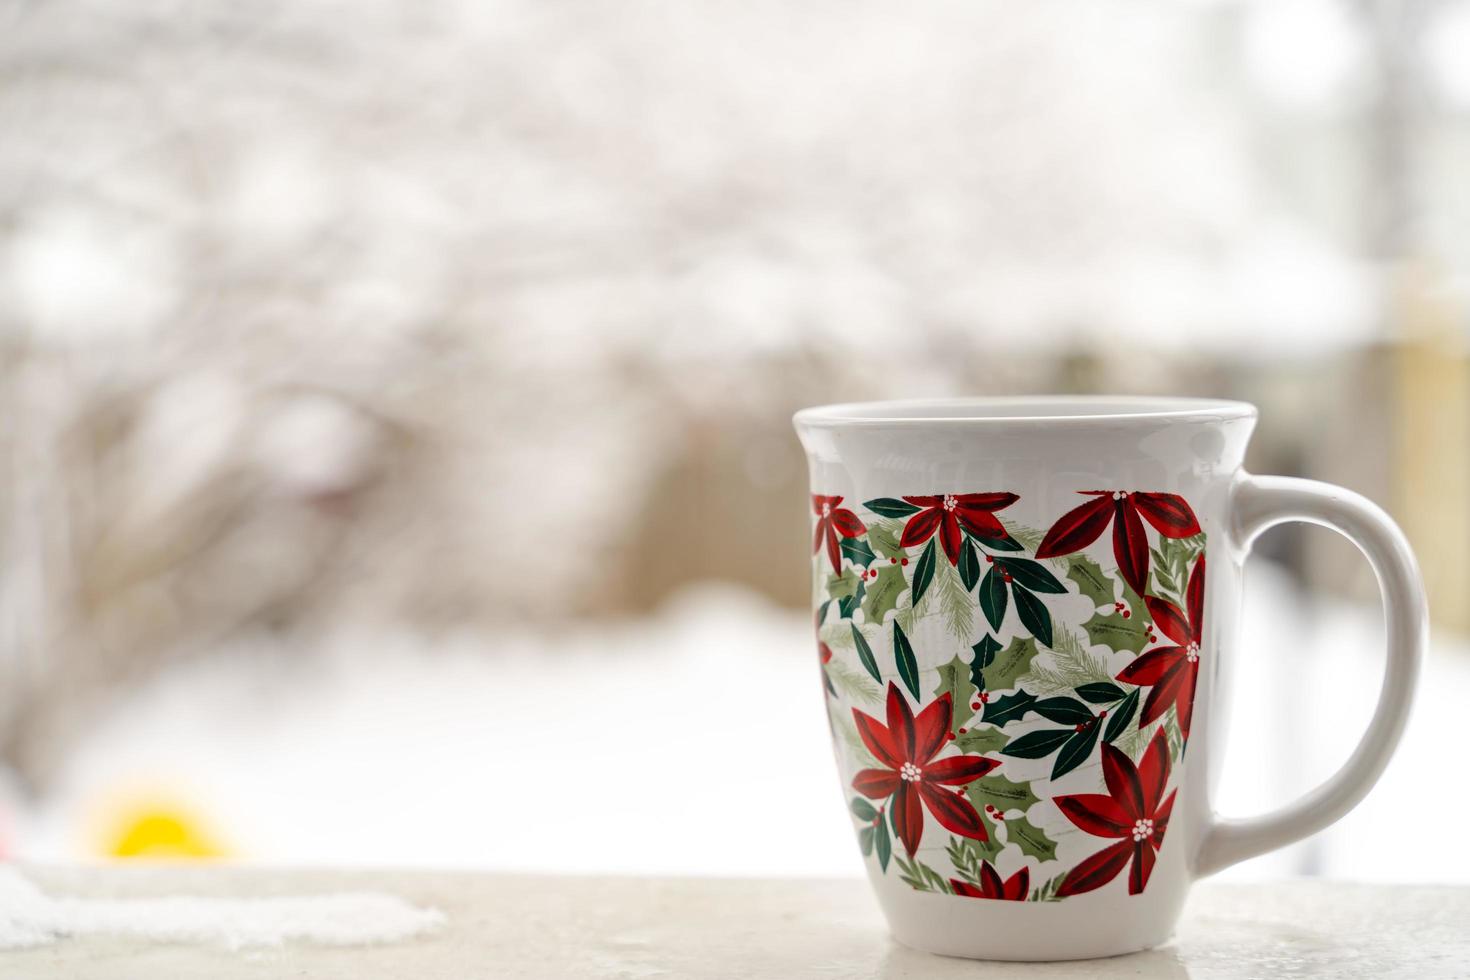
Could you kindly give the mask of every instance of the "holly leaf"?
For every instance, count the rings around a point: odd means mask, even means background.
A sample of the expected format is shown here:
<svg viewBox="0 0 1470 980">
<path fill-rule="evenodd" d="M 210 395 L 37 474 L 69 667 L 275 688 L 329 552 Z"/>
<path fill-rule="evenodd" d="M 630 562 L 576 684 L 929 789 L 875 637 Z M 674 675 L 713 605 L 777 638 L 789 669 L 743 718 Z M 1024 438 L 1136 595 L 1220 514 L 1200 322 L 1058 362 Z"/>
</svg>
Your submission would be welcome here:
<svg viewBox="0 0 1470 980">
<path fill-rule="evenodd" d="M 975 689 L 970 677 L 969 666 L 956 655 L 948 663 L 938 666 L 937 670 L 940 680 L 933 692 L 937 698 L 946 694 L 950 695 L 953 708 L 952 726 L 951 730 L 955 732 L 965 726 L 974 713 L 971 705 L 974 699 Z"/>
<path fill-rule="evenodd" d="M 913 576 L 911 605 L 916 608 L 933 579 L 935 571 L 937 534 L 931 538 L 915 564 Z"/>
<path fill-rule="evenodd" d="M 982 803 L 975 806 L 976 811 L 986 832 L 987 840 L 982 841 L 971 838 L 963 838 L 963 845 L 984 860 L 994 863 L 995 859 L 1004 848 L 1004 843 L 999 840 L 996 823 L 986 814 Z M 966 791 L 972 791 L 973 784 Z M 971 801 L 975 800 L 972 794 Z"/>
<path fill-rule="evenodd" d="M 1081 765 L 1091 754 L 1097 742 L 1101 725 L 1089 724 L 1080 731 L 1073 732 L 1063 745 L 1058 753 L 1051 776 L 1053 780 L 1057 779 Z"/>
<path fill-rule="evenodd" d="M 979 603 L 992 629 L 998 631 L 1004 618 L 1008 602 L 1008 591 L 1002 575 L 998 573 L 993 564 L 979 585 Z"/>
<path fill-rule="evenodd" d="M 900 499 L 892 498 L 878 498 L 864 502 L 863 506 L 870 511 L 884 517 L 895 518 L 905 518 L 918 512 L 920 508 Z"/>
<path fill-rule="evenodd" d="M 853 596 L 862 582 L 852 567 L 845 567 L 841 575 L 832 575 L 827 578 L 827 594 L 833 599 L 841 599 Z"/>
<path fill-rule="evenodd" d="M 858 657 L 863 666 L 870 676 L 881 685 L 882 679 L 872 649 L 856 624 L 850 624 Z"/>
<path fill-rule="evenodd" d="M 876 556 L 866 540 L 862 537 L 841 538 L 840 549 L 842 555 L 855 565 L 866 566 L 875 560 Z"/>
<path fill-rule="evenodd" d="M 966 754 L 986 754 L 999 751 L 1008 743 L 1011 737 L 997 728 L 985 727 L 983 728 L 969 728 L 962 734 L 958 734 L 953 744 Z"/>
<path fill-rule="evenodd" d="M 893 624 L 893 637 L 894 653 L 897 671 L 905 685 L 917 700 L 921 697 L 918 687 L 918 670 L 915 655 L 912 646 L 896 620 Z"/>
<path fill-rule="evenodd" d="M 857 587 L 853 594 L 838 600 L 839 618 L 850 619 L 854 611 L 859 607 L 866 593 L 866 588 L 863 580 L 859 579 Z"/>
<path fill-rule="evenodd" d="M 1111 711 L 1105 730 L 1104 740 L 1109 743 L 1114 742 L 1127 728 L 1138 708 L 1140 697 L 1140 689 L 1135 687 L 1116 708 Z"/>
<path fill-rule="evenodd" d="M 896 558 L 901 559 L 907 556 L 906 550 L 900 543 L 900 531 L 890 524 L 878 522 L 873 522 L 868 525 L 867 541 L 881 555 L 886 558 Z"/>
<path fill-rule="evenodd" d="M 1136 654 L 1140 652 L 1147 641 L 1142 617 L 1135 614 L 1126 619 L 1119 611 L 1111 611 L 1105 615 L 1097 613 L 1081 625 L 1087 634 L 1091 644 L 1106 646 L 1116 651 L 1128 651 Z"/>
<path fill-rule="evenodd" d="M 984 723 L 1000 726 L 1022 719 L 1026 713 L 1037 700 L 1037 696 L 1019 689 L 1015 694 L 1002 696 L 991 700 L 985 704 L 982 719 Z"/>
<path fill-rule="evenodd" d="M 1021 622 L 1037 640 L 1050 648 L 1053 642 L 1052 620 L 1049 611 L 1041 600 L 1018 582 L 1012 582 L 1012 591 L 1015 598 L 1017 611 Z"/>
<path fill-rule="evenodd" d="M 977 690 L 986 690 L 986 684 L 982 672 L 993 663 L 995 655 L 1001 648 L 999 643 L 987 633 L 981 641 L 973 645 L 974 657 L 970 665 L 971 682 Z"/>
<path fill-rule="evenodd" d="M 1031 823 L 1027 817 L 1024 816 L 1006 820 L 1008 840 L 1018 845 L 1024 854 L 1035 857 L 1044 862 L 1055 860 L 1057 844 L 1040 828 Z"/>
<path fill-rule="evenodd" d="M 1002 691 L 1016 688 L 1018 678 L 1030 671 L 1031 663 L 1039 653 L 1035 641 L 1030 637 L 1015 637 L 1004 650 L 996 654 L 994 660 L 984 671 L 985 689 L 991 691 Z"/>
<path fill-rule="evenodd" d="M 1074 555 L 1068 559 L 1069 570 L 1065 576 L 1077 584 L 1079 592 L 1091 600 L 1094 606 L 1113 606 L 1115 593 L 1113 580 L 1107 576 L 1096 562 L 1084 556 Z"/>
<path fill-rule="evenodd" d="M 887 613 L 894 609 L 906 585 L 900 566 L 888 565 L 880 568 L 875 579 L 870 579 L 866 591 L 866 597 L 861 603 L 867 624 L 882 624 Z"/>
<path fill-rule="evenodd" d="M 967 795 L 978 810 L 982 811 L 987 803 L 1003 813 L 1013 809 L 1028 810 L 1031 805 L 1039 802 L 1039 798 L 1031 790 L 1029 782 L 1012 781 L 1003 775 L 989 775 L 968 784 Z"/>
</svg>

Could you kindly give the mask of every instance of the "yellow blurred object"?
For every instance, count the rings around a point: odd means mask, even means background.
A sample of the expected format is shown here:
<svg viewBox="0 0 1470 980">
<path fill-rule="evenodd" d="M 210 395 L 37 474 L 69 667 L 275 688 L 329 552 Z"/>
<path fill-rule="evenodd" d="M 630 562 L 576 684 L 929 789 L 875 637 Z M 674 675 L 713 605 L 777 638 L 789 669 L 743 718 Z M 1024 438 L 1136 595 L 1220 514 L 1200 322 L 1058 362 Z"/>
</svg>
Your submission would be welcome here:
<svg viewBox="0 0 1470 980">
<path fill-rule="evenodd" d="M 119 858 L 206 859 L 224 857 L 226 852 L 203 828 L 200 823 L 179 809 L 159 807 L 139 810 L 126 816 L 107 845 L 107 855 Z"/>
</svg>

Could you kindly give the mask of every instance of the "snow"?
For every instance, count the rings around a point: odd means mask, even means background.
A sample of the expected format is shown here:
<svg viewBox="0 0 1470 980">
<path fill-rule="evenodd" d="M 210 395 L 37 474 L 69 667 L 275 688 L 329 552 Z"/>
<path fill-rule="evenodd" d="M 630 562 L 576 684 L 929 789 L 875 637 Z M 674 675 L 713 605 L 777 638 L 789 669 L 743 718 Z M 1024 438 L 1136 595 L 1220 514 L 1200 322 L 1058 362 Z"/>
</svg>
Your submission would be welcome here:
<svg viewBox="0 0 1470 980">
<path fill-rule="evenodd" d="M 64 938 L 104 935 L 162 942 L 222 945 L 231 949 L 278 946 L 290 941 L 337 946 L 354 946 L 402 941 L 440 928 L 446 919 L 440 911 L 416 907 L 392 895 L 368 892 L 238 899 L 177 896 L 123 899 L 85 899 L 47 896 L 14 867 L 0 867 L 0 950 L 43 945 Z"/>
</svg>

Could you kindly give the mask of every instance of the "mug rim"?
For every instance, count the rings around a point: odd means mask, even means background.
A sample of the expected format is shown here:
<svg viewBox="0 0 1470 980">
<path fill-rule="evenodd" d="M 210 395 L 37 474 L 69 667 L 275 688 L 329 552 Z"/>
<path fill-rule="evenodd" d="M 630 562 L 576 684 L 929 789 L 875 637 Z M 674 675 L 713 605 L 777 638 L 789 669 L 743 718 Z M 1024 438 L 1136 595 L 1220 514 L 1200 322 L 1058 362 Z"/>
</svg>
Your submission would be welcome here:
<svg viewBox="0 0 1470 980">
<path fill-rule="evenodd" d="M 801 409 L 792 416 L 797 429 L 882 426 L 959 426 L 966 427 L 1023 424 L 1072 424 L 1105 423 L 1111 425 L 1133 421 L 1210 423 L 1258 416 L 1255 405 L 1237 400 L 1182 396 L 1030 395 L 1026 396 L 988 396 L 885 400 L 826 404 Z"/>
</svg>

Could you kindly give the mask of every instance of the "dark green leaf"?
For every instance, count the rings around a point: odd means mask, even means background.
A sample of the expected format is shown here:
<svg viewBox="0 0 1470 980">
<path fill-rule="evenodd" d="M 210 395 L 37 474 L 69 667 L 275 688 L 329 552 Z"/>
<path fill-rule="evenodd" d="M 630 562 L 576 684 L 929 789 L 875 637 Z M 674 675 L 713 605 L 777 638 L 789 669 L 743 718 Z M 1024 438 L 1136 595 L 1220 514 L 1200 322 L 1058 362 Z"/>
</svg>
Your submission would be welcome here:
<svg viewBox="0 0 1470 980">
<path fill-rule="evenodd" d="M 976 534 L 967 528 L 965 532 L 967 537 L 971 538 L 991 550 L 1004 551 L 1021 551 L 1025 548 L 1007 532 L 1000 538 L 992 538 Z"/>
<path fill-rule="evenodd" d="M 831 599 L 827 599 L 820 604 L 817 611 L 815 619 L 815 624 L 818 628 L 824 624 L 827 613 L 832 601 Z"/>
<path fill-rule="evenodd" d="M 1053 641 L 1052 623 L 1049 611 L 1039 598 L 1016 582 L 1012 582 L 1012 590 L 1016 599 L 1017 612 L 1022 623 L 1034 637 L 1044 645 L 1050 647 Z"/>
<path fill-rule="evenodd" d="M 1053 780 L 1057 779 L 1081 765 L 1090 755 L 1097 742 L 1100 726 L 1093 724 L 1085 727 L 1082 731 L 1072 733 L 1059 752 L 1051 776 Z"/>
<path fill-rule="evenodd" d="M 974 589 L 980 577 L 980 562 L 977 550 L 973 542 L 967 539 L 963 542 L 958 567 L 959 574 L 967 592 Z"/>
<path fill-rule="evenodd" d="M 850 803 L 850 808 L 854 816 L 863 821 L 870 823 L 877 818 L 878 814 L 876 809 L 866 800 L 861 797 L 854 797 Z"/>
<path fill-rule="evenodd" d="M 1031 707 L 1033 711 L 1050 721 L 1060 724 L 1075 724 L 1092 722 L 1093 716 L 1091 711 L 1083 702 L 1067 697 L 1054 697 L 1035 702 Z"/>
<path fill-rule="evenodd" d="M 885 872 L 891 856 L 891 841 L 887 821 L 880 821 L 875 828 L 875 841 L 877 857 L 881 869 Z"/>
<path fill-rule="evenodd" d="M 1107 704 L 1125 698 L 1124 690 L 1112 682 L 1104 681 L 1081 685 L 1076 688 L 1076 693 L 1089 702 L 1096 704 Z"/>
<path fill-rule="evenodd" d="M 903 518 L 918 512 L 920 508 L 897 498 L 877 498 L 866 502 L 862 505 L 868 510 L 881 516 L 893 518 Z"/>
<path fill-rule="evenodd" d="M 854 610 L 859 607 L 866 593 L 866 586 L 861 580 L 853 594 L 838 600 L 839 616 L 844 619 L 850 619 Z"/>
<path fill-rule="evenodd" d="M 1037 700 L 1037 696 L 1020 689 L 1015 694 L 997 697 L 985 704 L 981 720 L 988 724 L 1002 726 L 1012 721 L 1020 720 Z"/>
<path fill-rule="evenodd" d="M 980 642 L 973 645 L 974 657 L 970 665 L 971 681 L 977 690 L 985 690 L 986 686 L 983 674 L 984 669 L 990 666 L 996 654 L 1001 648 L 999 643 L 987 633 Z"/>
<path fill-rule="evenodd" d="M 873 679 L 881 685 L 882 680 L 872 649 L 857 626 L 853 623 L 851 627 L 858 656 L 863 666 Z"/>
<path fill-rule="evenodd" d="M 980 605 L 992 629 L 998 631 L 1004 618 L 1008 602 L 1008 592 L 1002 575 L 997 572 L 996 567 L 992 565 L 979 585 L 979 599 Z"/>
<path fill-rule="evenodd" d="M 1061 594 L 1066 592 L 1065 585 L 1041 564 L 1030 559 L 997 557 L 994 563 L 1010 575 L 1015 582 L 1035 592 Z"/>
<path fill-rule="evenodd" d="M 916 607 L 932 581 L 935 573 L 936 551 L 936 536 L 932 537 L 916 562 L 911 587 L 911 605 Z"/>
<path fill-rule="evenodd" d="M 1001 755 L 1032 759 L 1046 757 L 1077 733 L 1071 729 L 1033 731 L 1013 740 L 1000 750 Z"/>
<path fill-rule="evenodd" d="M 859 837 L 861 852 L 864 857 L 870 856 L 873 850 L 876 828 L 870 825 L 861 829 Z"/>
<path fill-rule="evenodd" d="M 1134 688 L 1111 713 L 1107 722 L 1104 738 L 1108 743 L 1112 743 L 1125 731 L 1132 719 L 1138 707 L 1140 696 L 1140 689 Z"/>
<path fill-rule="evenodd" d="M 865 538 L 860 537 L 842 538 L 840 544 L 841 554 L 848 559 L 855 565 L 866 566 L 877 558 Z"/>
<path fill-rule="evenodd" d="M 894 654 L 898 673 L 906 686 L 916 699 L 920 699 L 918 684 L 918 670 L 915 656 L 910 642 L 895 619 L 893 627 Z"/>
</svg>

